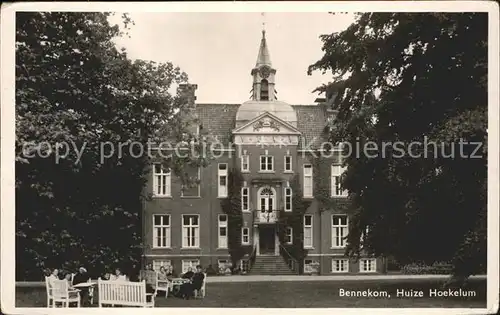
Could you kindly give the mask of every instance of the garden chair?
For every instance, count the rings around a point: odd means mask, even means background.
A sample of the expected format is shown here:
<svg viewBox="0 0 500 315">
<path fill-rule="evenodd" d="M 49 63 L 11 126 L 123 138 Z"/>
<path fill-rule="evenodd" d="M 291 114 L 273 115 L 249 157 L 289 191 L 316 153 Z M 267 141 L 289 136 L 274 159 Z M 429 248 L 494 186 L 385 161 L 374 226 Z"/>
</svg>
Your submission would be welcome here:
<svg viewBox="0 0 500 315">
<path fill-rule="evenodd" d="M 45 277 L 46 288 L 47 298 L 47 306 L 48 308 L 52 307 L 52 303 L 53 299 L 52 294 L 52 288 L 49 281 L 49 277 Z"/>
<path fill-rule="evenodd" d="M 77 303 L 77 307 L 80 307 L 80 295 L 79 290 L 70 289 L 68 281 L 64 280 L 55 280 L 51 282 L 52 298 L 52 303 L 55 308 L 57 303 L 62 303 L 62 307 L 69 307 L 69 303 Z"/>
<path fill-rule="evenodd" d="M 158 279 L 159 273 L 155 273 L 155 288 L 156 292 L 160 291 L 164 291 L 165 293 L 165 297 L 168 297 L 168 294 L 171 290 L 172 284 L 171 286 L 171 281 L 167 280 L 162 280 Z"/>
</svg>

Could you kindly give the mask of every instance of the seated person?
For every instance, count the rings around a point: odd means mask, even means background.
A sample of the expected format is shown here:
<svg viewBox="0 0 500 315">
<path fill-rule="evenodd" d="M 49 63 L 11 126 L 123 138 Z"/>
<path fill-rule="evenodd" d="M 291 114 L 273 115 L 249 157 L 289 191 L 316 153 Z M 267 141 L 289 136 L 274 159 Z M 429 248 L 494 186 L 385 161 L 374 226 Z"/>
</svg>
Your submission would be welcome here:
<svg viewBox="0 0 500 315">
<path fill-rule="evenodd" d="M 86 283 L 90 278 L 90 277 L 87 272 L 87 271 L 84 267 L 80 267 L 78 273 L 74 275 L 73 284 Z M 82 300 L 82 304 L 88 304 L 90 303 L 89 294 L 89 289 L 88 287 L 86 288 L 80 288 Z"/>
<path fill-rule="evenodd" d="M 116 268 L 115 273 L 115 275 L 112 275 L 110 278 L 110 280 L 115 281 L 128 281 L 127 277 L 122 272 L 120 268 Z"/>
<path fill-rule="evenodd" d="M 168 281 L 168 276 L 166 268 L 163 265 L 162 267 L 161 265 L 160 270 L 158 273 L 158 280 L 163 281 Z"/>
<path fill-rule="evenodd" d="M 59 271 L 56 267 L 55 269 L 53 269 L 51 273 L 48 277 L 49 284 L 51 284 L 55 281 L 53 280 L 59 280 Z"/>
<path fill-rule="evenodd" d="M 107 272 L 103 275 L 102 280 L 110 280 L 112 275 L 110 274 L 112 273 Z"/>
<path fill-rule="evenodd" d="M 191 279 L 193 277 L 194 273 L 191 267 L 189 267 L 187 272 L 182 275 L 181 278 L 186 279 Z"/>
<path fill-rule="evenodd" d="M 87 272 L 87 271 L 84 267 L 80 267 L 78 273 L 75 274 L 73 281 L 74 284 L 84 283 L 88 281 L 90 278 Z"/>
<path fill-rule="evenodd" d="M 68 271 L 62 271 L 60 274 L 62 275 L 62 279 L 58 279 L 56 280 L 63 281 L 67 281 L 68 285 L 68 291 L 70 298 L 73 298 L 77 296 L 79 290 L 73 288 L 72 277 L 72 273 Z"/>
<path fill-rule="evenodd" d="M 73 288 L 72 273 L 68 271 L 66 271 L 62 274 L 64 274 L 64 281 L 65 279 L 68 283 L 68 288 L 71 289 Z"/>
<path fill-rule="evenodd" d="M 175 273 L 172 265 L 169 265 L 167 269 L 167 278 L 170 282 L 171 281 L 178 276 Z"/>
<path fill-rule="evenodd" d="M 188 271 L 183 274 L 181 274 L 180 278 L 189 280 L 193 277 L 194 273 L 192 270 L 192 267 L 188 267 Z M 181 297 L 181 289 L 180 291 L 181 286 L 177 285 L 176 284 L 173 288 L 173 295 L 179 297 Z"/>
<path fill-rule="evenodd" d="M 145 270 L 141 270 L 139 276 L 139 281 L 145 281 L 146 283 L 146 292 L 149 293 L 154 293 L 156 288 L 155 289 L 156 283 L 156 272 L 155 272 L 151 269 L 147 269 Z M 145 267 L 148 268 L 148 266 Z"/>
<path fill-rule="evenodd" d="M 190 297 L 194 296 L 194 292 L 195 290 L 199 291 L 202 287 L 205 276 L 203 272 L 201 264 L 196 267 L 196 273 L 194 273 L 192 277 L 190 282 L 188 283 L 183 284 L 180 289 L 180 296 L 185 299 L 189 299 Z"/>
<path fill-rule="evenodd" d="M 163 265 L 162 267 L 161 265 L 160 270 L 157 274 L 158 283 L 158 287 L 159 287 L 165 291 L 167 296 L 169 290 L 167 289 L 169 288 L 171 279 L 169 279 L 168 273 L 166 268 Z"/>
</svg>

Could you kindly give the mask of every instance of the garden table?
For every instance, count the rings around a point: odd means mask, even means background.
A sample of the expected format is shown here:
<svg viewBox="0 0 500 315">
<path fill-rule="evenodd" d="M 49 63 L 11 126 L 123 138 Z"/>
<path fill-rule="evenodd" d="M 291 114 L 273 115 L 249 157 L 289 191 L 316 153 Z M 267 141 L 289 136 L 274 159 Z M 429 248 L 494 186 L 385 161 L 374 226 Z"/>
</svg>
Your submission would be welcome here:
<svg viewBox="0 0 500 315">
<path fill-rule="evenodd" d="M 81 289 L 85 289 L 87 292 L 87 294 L 83 295 L 82 298 L 82 305 L 88 304 L 91 305 L 93 300 L 94 289 L 92 288 L 97 284 L 93 282 L 83 282 L 78 284 L 73 285 L 74 288 Z"/>
<path fill-rule="evenodd" d="M 179 290 L 181 285 L 185 283 L 187 283 L 191 281 L 190 279 L 180 278 L 173 278 L 171 282 L 171 290 L 174 294 L 176 291 L 176 289 Z"/>
</svg>

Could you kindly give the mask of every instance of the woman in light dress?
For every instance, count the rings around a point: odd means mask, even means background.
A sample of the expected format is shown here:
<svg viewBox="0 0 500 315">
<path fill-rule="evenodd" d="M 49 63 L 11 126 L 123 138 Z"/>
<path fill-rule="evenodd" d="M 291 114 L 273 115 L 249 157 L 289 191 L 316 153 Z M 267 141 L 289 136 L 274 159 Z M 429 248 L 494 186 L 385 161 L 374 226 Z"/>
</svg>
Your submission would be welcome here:
<svg viewBox="0 0 500 315">
<path fill-rule="evenodd" d="M 66 273 L 65 271 L 64 277 L 64 281 L 65 279 L 68 283 L 68 288 L 72 289 L 73 287 L 72 273 L 68 271 Z"/>
<path fill-rule="evenodd" d="M 167 271 L 164 266 L 161 266 L 160 270 L 158 274 L 158 280 L 163 281 L 167 281 L 168 279 L 168 275 Z"/>
<path fill-rule="evenodd" d="M 56 267 L 52 272 L 48 278 L 49 284 L 51 285 L 53 284 L 55 280 L 59 280 L 59 271 Z"/>
<path fill-rule="evenodd" d="M 128 281 L 128 280 L 125 274 L 123 274 L 120 268 L 116 268 L 115 273 L 115 275 L 111 275 L 110 280 L 115 281 Z"/>
<path fill-rule="evenodd" d="M 166 289 L 165 292 L 166 296 L 168 293 L 169 284 L 168 273 L 165 267 L 161 265 L 160 270 L 157 274 L 158 282 L 158 287 Z"/>
</svg>

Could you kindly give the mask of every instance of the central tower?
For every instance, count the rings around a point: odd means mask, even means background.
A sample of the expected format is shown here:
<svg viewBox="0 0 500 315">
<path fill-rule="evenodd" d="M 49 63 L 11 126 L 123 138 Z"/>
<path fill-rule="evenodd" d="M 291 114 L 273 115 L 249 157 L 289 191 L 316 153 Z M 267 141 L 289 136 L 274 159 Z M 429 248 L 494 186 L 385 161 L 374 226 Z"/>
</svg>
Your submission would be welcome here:
<svg viewBox="0 0 500 315">
<path fill-rule="evenodd" d="M 276 70 L 272 66 L 265 30 L 263 30 L 256 63 L 251 71 L 252 79 L 252 90 L 251 99 L 243 103 L 239 108 L 236 115 L 236 128 L 243 126 L 266 112 L 290 124 L 296 128 L 297 126 L 297 115 L 293 107 L 285 102 L 277 100 L 277 92 L 275 86 L 275 78 Z"/>
<path fill-rule="evenodd" d="M 252 69 L 251 74 L 253 78 L 252 100 L 257 101 L 276 101 L 275 78 L 276 70 L 272 66 L 268 47 L 265 35 L 266 35 L 265 29 L 262 32 L 262 37 L 255 67 Z"/>
</svg>

